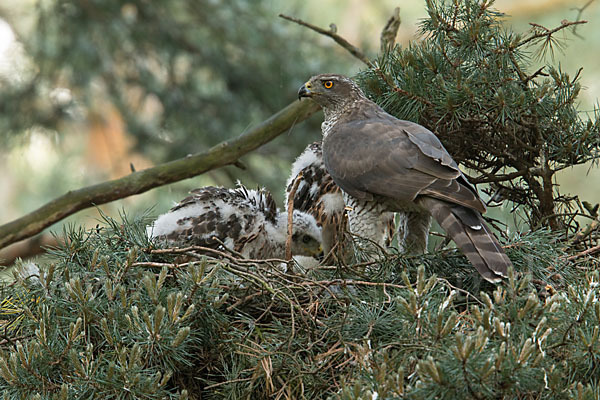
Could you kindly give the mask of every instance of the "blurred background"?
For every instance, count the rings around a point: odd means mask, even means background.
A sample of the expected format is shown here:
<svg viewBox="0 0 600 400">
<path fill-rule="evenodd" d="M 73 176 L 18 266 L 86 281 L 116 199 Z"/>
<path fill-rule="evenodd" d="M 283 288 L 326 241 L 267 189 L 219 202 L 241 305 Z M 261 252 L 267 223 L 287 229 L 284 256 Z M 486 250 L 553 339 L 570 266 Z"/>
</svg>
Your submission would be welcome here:
<svg viewBox="0 0 600 400">
<path fill-rule="evenodd" d="M 332 72 L 354 75 L 364 66 L 330 39 L 278 17 L 281 12 L 325 28 L 334 22 L 339 34 L 375 58 L 379 49 L 379 34 L 395 7 L 400 7 L 401 25 L 396 42 L 404 45 L 417 38 L 419 20 L 425 17 L 425 0 L 384 1 L 348 0 L 228 0 L 151 1 L 83 0 L 1 0 L 0 5 L 0 191 L 0 224 L 8 223 L 70 190 L 124 176 L 132 172 L 202 151 L 222 141 L 240 135 L 296 99 L 297 88 L 313 73 Z M 232 166 L 99 207 L 106 214 L 115 215 L 123 209 L 131 215 L 151 209 L 153 216 L 165 212 L 192 188 L 208 185 L 233 186 L 238 178 L 247 186 L 265 186 L 273 192 L 281 207 L 285 183 L 291 163 L 307 144 L 320 138 L 320 113 L 244 158 L 245 172 Z M 565 46 L 538 63 L 559 64 L 574 77 L 581 66 L 581 112 L 593 112 L 599 93 L 600 1 L 575 0 L 497 0 L 495 5 L 515 31 L 526 33 L 530 21 L 551 28 L 578 17 L 578 9 L 586 6 L 580 18 L 590 22 L 565 35 Z M 559 178 L 561 192 L 575 194 L 593 203 L 600 202 L 600 173 L 589 165 L 564 171 Z M 49 228 L 60 233 L 61 225 L 72 223 L 96 226 L 99 211 L 88 208 Z"/>
</svg>

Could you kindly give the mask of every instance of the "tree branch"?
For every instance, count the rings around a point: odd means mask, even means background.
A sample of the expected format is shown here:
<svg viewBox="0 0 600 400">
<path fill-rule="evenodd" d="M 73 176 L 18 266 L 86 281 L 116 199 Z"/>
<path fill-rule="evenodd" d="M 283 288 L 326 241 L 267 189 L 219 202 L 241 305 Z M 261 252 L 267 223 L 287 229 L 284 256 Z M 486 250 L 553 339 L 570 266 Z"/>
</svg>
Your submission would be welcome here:
<svg viewBox="0 0 600 400">
<path fill-rule="evenodd" d="M 561 25 L 551 30 L 542 26 L 538 24 L 530 23 L 530 25 L 541 30 L 541 32 L 534 33 L 530 36 L 524 39 L 518 43 L 515 47 L 520 47 L 536 39 L 544 38 L 549 38 L 553 34 L 559 31 L 568 27 L 587 23 L 587 20 L 582 20 L 572 21 L 562 20 Z"/>
<path fill-rule="evenodd" d="M 573 8 L 570 10 L 576 10 L 578 11 L 576 19 L 576 21 L 580 21 L 582 19 L 580 19 L 582 15 L 586 8 L 592 4 L 595 0 L 589 0 L 583 7 L 579 8 Z M 573 30 L 573 34 L 581 39 L 583 39 L 583 37 L 576 32 L 577 27 L 574 27 Z"/>
<path fill-rule="evenodd" d="M 64 195 L 53 200 L 36 210 L 16 220 L 0 226 L 0 248 L 37 234 L 47 227 L 80 210 L 145 192 L 153 188 L 190 178 L 211 170 L 235 163 L 238 158 L 270 141 L 282 133 L 293 127 L 295 123 L 302 121 L 318 110 L 318 106 L 313 102 L 306 101 L 292 103 L 269 118 L 256 127 L 234 139 L 223 142 L 202 153 L 163 164 L 116 179 L 68 192 Z"/>
<path fill-rule="evenodd" d="M 512 172 L 507 174 L 497 175 L 488 174 L 484 172 L 484 175 L 479 176 L 474 178 L 469 178 L 469 182 L 472 184 L 499 182 L 509 181 L 515 178 L 526 175 L 528 173 L 528 169 L 523 169 L 518 171 Z"/>
<path fill-rule="evenodd" d="M 319 33 L 329 37 L 333 39 L 337 43 L 348 51 L 355 57 L 364 63 L 368 66 L 371 66 L 372 64 L 368 57 L 358 48 L 350 43 L 345 39 L 336 33 L 335 25 L 332 24 L 330 30 L 323 29 L 299 19 L 282 14 L 279 14 L 279 17 L 290 21 L 306 27 Z"/>
<path fill-rule="evenodd" d="M 55 236 L 48 234 L 42 234 L 17 243 L 15 243 L 0 250 L 0 266 L 7 266 L 13 264 L 17 258 L 26 259 L 44 253 L 45 251 L 44 247 L 51 246 L 56 246 L 60 243 Z"/>
<path fill-rule="evenodd" d="M 600 252 L 600 245 L 596 245 L 581 252 L 571 256 L 567 257 L 567 260 L 572 261 L 581 257 L 588 255 L 592 255 L 598 252 Z"/>
</svg>

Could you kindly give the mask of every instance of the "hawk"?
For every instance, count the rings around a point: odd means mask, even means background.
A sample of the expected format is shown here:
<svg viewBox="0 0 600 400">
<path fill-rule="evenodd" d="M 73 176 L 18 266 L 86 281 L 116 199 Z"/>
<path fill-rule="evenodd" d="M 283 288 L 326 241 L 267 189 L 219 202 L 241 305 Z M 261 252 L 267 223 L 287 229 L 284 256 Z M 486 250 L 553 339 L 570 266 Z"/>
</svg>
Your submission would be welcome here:
<svg viewBox="0 0 600 400">
<path fill-rule="evenodd" d="M 208 186 L 193 190 L 190 195 L 166 213 L 160 216 L 152 225 L 147 227 L 148 236 L 171 245 L 196 245 L 218 249 L 224 244 L 227 248 L 232 249 L 251 259 L 284 258 L 287 235 L 288 216 L 286 212 L 279 212 L 271 193 L 264 189 L 249 190 L 241 184 L 235 189 Z M 322 243 L 321 231 L 313 217 L 305 212 L 294 211 L 293 217 L 292 254 L 315 257 L 322 253 Z"/>
<path fill-rule="evenodd" d="M 430 215 L 434 217 L 483 277 L 488 281 L 497 282 L 506 275 L 511 262 L 481 216 L 487 209 L 456 163 L 433 133 L 421 125 L 395 118 L 366 97 L 360 88 L 350 78 L 333 74 L 321 74 L 313 77 L 299 89 L 298 98 L 309 97 L 321 106 L 324 112 L 323 133 L 323 157 L 325 165 L 336 184 L 340 186 L 349 199 L 367 206 L 371 204 L 380 205 L 387 209 L 407 213 L 407 243 L 417 247 L 419 251 L 425 251 L 430 222 Z"/>
<path fill-rule="evenodd" d="M 394 213 L 376 209 L 364 209 L 360 216 L 355 215 L 359 209 L 350 205 L 347 209 L 342 191 L 335 183 L 325 167 L 322 155 L 322 146 L 320 141 L 309 144 L 293 164 L 290 176 L 286 185 L 286 205 L 295 181 L 300 180 L 294 195 L 293 204 L 294 209 L 306 212 L 313 216 L 322 230 L 324 254 L 326 254 L 343 238 L 346 222 L 345 209 L 349 213 L 351 225 L 359 222 L 371 226 L 371 232 L 367 237 L 381 246 L 390 245 L 394 232 Z"/>
</svg>

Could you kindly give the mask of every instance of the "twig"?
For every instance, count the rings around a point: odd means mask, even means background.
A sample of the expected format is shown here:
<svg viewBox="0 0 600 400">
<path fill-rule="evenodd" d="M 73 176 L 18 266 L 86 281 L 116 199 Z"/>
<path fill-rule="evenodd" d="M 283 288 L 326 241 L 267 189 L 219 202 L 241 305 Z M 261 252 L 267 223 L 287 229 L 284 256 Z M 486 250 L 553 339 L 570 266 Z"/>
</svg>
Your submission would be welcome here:
<svg viewBox="0 0 600 400">
<path fill-rule="evenodd" d="M 473 178 L 469 178 L 469 182 L 472 184 L 488 183 L 495 182 L 501 182 L 514 179 L 515 178 L 526 175 L 530 171 L 527 169 L 517 171 L 506 174 L 498 175 L 485 174 L 478 177 Z"/>
<path fill-rule="evenodd" d="M 531 75 L 527 76 L 523 81 L 523 84 L 525 85 L 529 84 L 527 83 L 532 80 L 538 76 L 547 76 L 549 75 L 543 72 L 543 70 L 547 67 L 543 66 L 540 68 L 535 72 Z"/>
<path fill-rule="evenodd" d="M 567 258 L 568 261 L 571 261 L 587 255 L 591 255 L 600 252 L 600 244 L 595 246 L 587 249 L 581 252 Z"/>
<path fill-rule="evenodd" d="M 471 293 L 466 290 L 462 289 L 451 284 L 447 279 L 443 278 L 437 278 L 438 281 L 442 282 L 453 290 L 455 290 L 459 292 L 464 294 L 467 298 L 471 297 L 472 298 L 481 305 L 485 307 L 485 304 L 475 296 Z"/>
<path fill-rule="evenodd" d="M 199 246 L 188 246 L 190 247 L 179 248 L 155 249 L 150 251 L 151 254 L 188 254 L 196 257 L 200 257 L 189 252 L 200 251 L 214 254 L 242 264 L 276 263 L 285 263 L 288 261 L 286 260 L 276 258 L 266 259 L 252 259 L 238 258 L 231 255 L 225 252 L 215 249 L 209 247 Z"/>
<path fill-rule="evenodd" d="M 0 248 L 34 235 L 55 223 L 80 210 L 145 192 L 153 188 L 196 176 L 208 171 L 234 163 L 242 156 L 268 142 L 287 130 L 295 123 L 303 120 L 318 110 L 318 106 L 313 102 L 299 102 L 295 101 L 254 128 L 234 139 L 220 143 L 207 151 L 141 171 L 130 174 L 122 178 L 71 191 L 60 197 L 53 200 L 36 210 L 16 220 L 0 226 Z"/>
<path fill-rule="evenodd" d="M 297 176 L 294 181 L 293 185 L 288 197 L 286 206 L 288 215 L 287 222 L 287 235 L 285 247 L 286 250 L 285 257 L 288 261 L 292 260 L 292 249 L 293 223 L 293 205 L 295 197 L 296 192 L 303 176 L 302 170 Z M 288 264 L 288 271 L 290 267 L 291 269 L 291 264 Z"/>
<path fill-rule="evenodd" d="M 32 337 L 34 335 L 29 334 L 27 335 L 25 335 L 17 337 L 12 337 L 14 338 L 3 336 L 3 340 L 0 340 L 0 346 L 2 346 L 6 344 L 11 344 L 9 345 L 14 346 L 14 343 L 19 340 L 19 341 L 24 339 Z"/>
<path fill-rule="evenodd" d="M 361 50 L 336 33 L 334 28 L 327 30 L 323 29 L 299 19 L 282 14 L 279 14 L 279 17 L 290 21 L 306 27 L 319 33 L 329 37 L 333 39 L 337 43 L 348 51 L 355 57 L 364 63 L 368 66 L 372 66 L 371 62 Z"/>
<path fill-rule="evenodd" d="M 254 378 L 252 377 L 248 377 L 250 378 L 240 378 L 226 381 L 217 383 L 207 386 L 204 387 L 204 390 L 211 389 L 224 385 L 234 383 L 245 382 L 250 381 Z"/>
<path fill-rule="evenodd" d="M 192 261 L 194 262 L 178 263 L 172 263 L 150 262 L 136 262 L 131 264 L 132 267 L 139 267 L 137 266 L 143 267 L 160 268 L 164 267 L 171 268 L 180 268 L 188 266 L 193 264 L 197 264 L 199 262 L 197 261 Z"/>
<path fill-rule="evenodd" d="M 239 258 L 244 258 L 244 256 L 239 252 L 233 249 L 231 249 L 227 246 L 226 246 L 224 242 L 219 239 L 218 237 L 214 236 L 212 236 L 211 239 L 215 241 L 221 245 L 223 249 L 229 252 L 235 256 Z"/>
<path fill-rule="evenodd" d="M 334 285 L 347 286 L 377 286 L 385 288 L 388 287 L 399 289 L 406 289 L 408 286 L 382 282 L 376 282 L 364 281 L 349 279 L 333 279 L 335 280 L 317 281 L 310 281 L 304 282 L 299 285 L 304 286 L 330 286 Z"/>
<path fill-rule="evenodd" d="M 578 11 L 576 19 L 576 21 L 579 21 L 581 17 L 584 10 L 596 0 L 589 0 L 583 7 L 579 8 L 573 8 L 570 10 L 576 10 Z M 580 38 L 584 38 L 581 35 L 577 34 L 576 29 L 578 27 L 574 27 L 576 28 L 573 28 L 573 34 L 576 36 Z"/>
<path fill-rule="evenodd" d="M 250 294 L 242 298 L 240 298 L 235 302 L 226 308 L 227 312 L 230 312 L 237 307 L 258 296 L 264 294 L 261 292 L 257 292 Z"/>
<path fill-rule="evenodd" d="M 411 99 L 416 100 L 430 107 L 433 107 L 433 103 L 428 100 L 424 98 L 409 92 L 396 86 L 382 70 L 376 66 L 375 71 L 393 91 Z"/>
<path fill-rule="evenodd" d="M 597 229 L 600 227 L 600 220 L 599 221 L 596 216 L 594 220 L 583 229 L 577 232 L 572 240 L 570 244 L 573 245 L 578 243 L 584 240 L 589 236 Z M 581 215 L 577 213 L 577 216 L 581 216 Z"/>
</svg>

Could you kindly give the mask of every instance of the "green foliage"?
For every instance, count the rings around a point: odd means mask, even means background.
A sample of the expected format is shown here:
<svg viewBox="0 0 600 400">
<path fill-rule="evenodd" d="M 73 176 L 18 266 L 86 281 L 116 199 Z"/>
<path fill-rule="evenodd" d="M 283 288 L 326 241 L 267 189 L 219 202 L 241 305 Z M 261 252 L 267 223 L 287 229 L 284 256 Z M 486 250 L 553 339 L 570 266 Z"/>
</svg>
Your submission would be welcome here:
<svg viewBox="0 0 600 400">
<path fill-rule="evenodd" d="M 454 159 L 475 173 L 470 182 L 488 184 L 506 199 L 525 207 L 530 226 L 550 226 L 555 229 L 569 224 L 561 215 L 572 203 L 572 199 L 559 196 L 557 188 L 553 181 L 556 171 L 600 158 L 600 125 L 597 109 L 592 118 L 584 118 L 577 109 L 577 100 L 581 87 L 578 81 L 580 70 L 574 77 L 551 65 L 537 69 L 533 56 L 538 53 L 543 55 L 558 45 L 557 32 L 570 29 L 575 25 L 566 21 L 552 31 L 536 24 L 526 36 L 513 31 L 502 23 L 503 15 L 491 8 L 493 1 L 464 0 L 459 1 L 427 0 L 428 17 L 421 24 L 422 40 L 412 42 L 405 48 L 399 46 L 381 55 L 375 66 L 361 73 L 359 77 L 362 85 L 370 96 L 389 112 L 400 118 L 415 121 L 429 128 L 438 135 Z"/>
<path fill-rule="evenodd" d="M 463 278 L 474 274 L 464 257 L 450 250 L 419 257 L 384 253 L 378 260 L 342 267 L 321 266 L 309 269 L 296 266 L 297 275 L 288 274 L 281 266 L 244 260 L 231 256 L 221 260 L 176 249 L 155 249 L 145 236 L 145 216 L 130 221 L 124 215 L 121 222 L 108 218 L 89 232 L 74 227 L 65 232 L 68 242 L 53 252 L 40 268 L 39 277 L 25 279 L 18 274 L 15 284 L 5 288 L 5 297 L 25 292 L 40 300 L 22 304 L 24 314 L 17 333 L 6 330 L 0 353 L 0 388 L 5 399 L 33 398 L 62 399 L 103 398 L 109 399 L 216 398 L 370 398 L 377 391 L 379 398 L 569 398 L 593 398 L 598 392 L 600 345 L 599 273 L 576 273 L 572 265 L 561 259 L 555 236 L 542 231 L 516 239 L 507 251 L 519 270 L 498 286 Z"/>
</svg>

